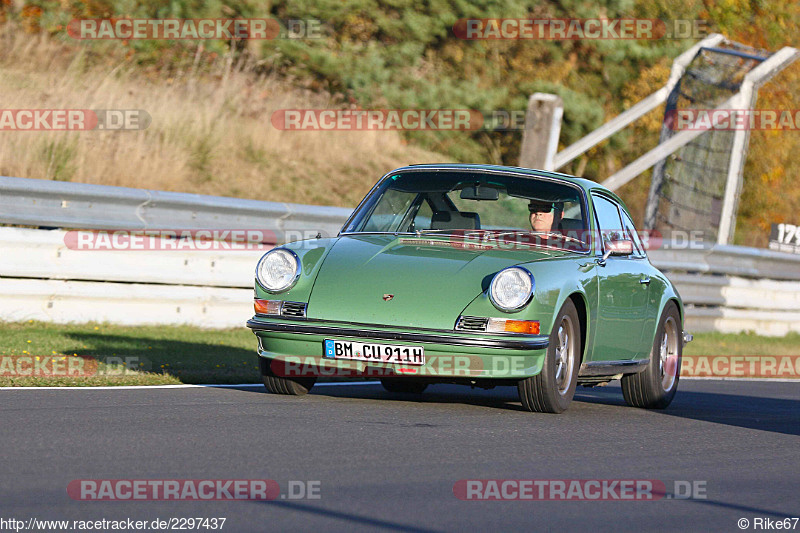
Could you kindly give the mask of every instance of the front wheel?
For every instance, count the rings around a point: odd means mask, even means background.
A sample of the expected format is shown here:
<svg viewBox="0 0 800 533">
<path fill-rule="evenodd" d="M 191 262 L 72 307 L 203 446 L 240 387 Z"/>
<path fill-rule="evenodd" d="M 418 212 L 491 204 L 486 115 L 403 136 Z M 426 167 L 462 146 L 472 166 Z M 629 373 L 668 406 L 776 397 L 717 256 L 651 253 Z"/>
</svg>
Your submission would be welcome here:
<svg viewBox="0 0 800 533">
<path fill-rule="evenodd" d="M 518 391 L 523 406 L 527 411 L 549 413 L 560 413 L 566 410 L 573 399 L 577 383 L 577 375 L 580 362 L 581 332 L 577 309 L 571 300 L 567 300 L 557 316 L 551 333 L 542 371 L 537 375 L 518 381 Z"/>
<path fill-rule="evenodd" d="M 289 378 L 277 376 L 273 371 L 271 367 L 271 360 L 259 356 L 259 367 L 265 387 L 268 391 L 274 394 L 291 395 L 303 395 L 307 394 L 316 382 L 316 377 Z"/>
<path fill-rule="evenodd" d="M 682 331 L 680 317 L 677 306 L 674 302 L 669 302 L 665 307 L 659 322 L 650 356 L 650 360 L 645 370 L 639 373 L 623 376 L 621 382 L 624 399 L 629 406 L 642 408 L 657 409 L 664 409 L 671 403 L 677 391 L 682 355 Z"/>
</svg>

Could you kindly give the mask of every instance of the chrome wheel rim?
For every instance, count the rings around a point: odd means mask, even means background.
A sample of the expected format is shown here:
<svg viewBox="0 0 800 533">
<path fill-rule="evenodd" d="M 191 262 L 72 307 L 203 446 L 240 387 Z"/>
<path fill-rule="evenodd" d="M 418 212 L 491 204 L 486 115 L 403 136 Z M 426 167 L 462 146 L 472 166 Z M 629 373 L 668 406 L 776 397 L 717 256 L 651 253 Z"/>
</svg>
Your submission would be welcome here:
<svg viewBox="0 0 800 533">
<path fill-rule="evenodd" d="M 678 347 L 678 328 L 677 323 L 673 317 L 668 317 L 664 325 L 664 331 L 659 346 L 658 361 L 662 387 L 665 392 L 669 392 L 673 387 L 677 379 Z"/>
<path fill-rule="evenodd" d="M 574 339 L 574 329 L 572 319 L 568 316 L 564 316 L 558 328 L 557 336 L 557 344 L 555 348 L 555 384 L 559 394 L 565 395 L 570 387 L 575 357 Z"/>
</svg>

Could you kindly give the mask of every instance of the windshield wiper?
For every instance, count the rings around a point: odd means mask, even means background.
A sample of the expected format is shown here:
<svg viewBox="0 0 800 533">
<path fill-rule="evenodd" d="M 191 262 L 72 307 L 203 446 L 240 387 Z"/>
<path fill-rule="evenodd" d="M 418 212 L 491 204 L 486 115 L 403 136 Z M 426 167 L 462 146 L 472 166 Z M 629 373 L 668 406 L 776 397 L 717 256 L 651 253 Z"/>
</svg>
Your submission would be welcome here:
<svg viewBox="0 0 800 533">
<path fill-rule="evenodd" d="M 562 234 L 562 233 L 550 231 L 538 231 L 536 232 L 530 232 L 531 234 L 538 235 L 544 235 L 548 237 L 555 237 L 563 239 L 563 240 L 583 244 L 581 245 L 587 246 L 587 243 L 579 239 Z"/>
<path fill-rule="evenodd" d="M 485 234 L 485 238 L 495 238 L 512 235 L 542 235 L 548 237 L 560 238 L 564 241 L 578 243 L 585 247 L 587 243 L 579 239 L 565 235 L 559 232 L 549 231 L 542 231 L 532 232 L 520 230 L 509 230 L 505 231 L 487 230 L 482 229 L 478 230 L 444 229 L 425 229 L 415 231 L 417 236 L 428 234 L 453 234 L 454 231 L 458 231 L 459 235 L 463 235 L 479 233 Z"/>
<path fill-rule="evenodd" d="M 487 232 L 486 237 L 496 238 L 505 236 L 528 235 L 542 235 L 546 237 L 557 237 L 569 242 L 573 242 L 578 243 L 585 247 L 589 245 L 587 243 L 579 239 L 565 235 L 559 232 L 547 231 L 537 231 L 510 230 L 506 231 L 498 231 L 490 233 Z"/>
<path fill-rule="evenodd" d="M 429 234 L 449 234 L 453 235 L 455 231 L 470 233 L 476 231 L 476 230 L 447 229 L 424 229 L 422 230 L 416 230 L 416 235 L 419 236 Z"/>
</svg>

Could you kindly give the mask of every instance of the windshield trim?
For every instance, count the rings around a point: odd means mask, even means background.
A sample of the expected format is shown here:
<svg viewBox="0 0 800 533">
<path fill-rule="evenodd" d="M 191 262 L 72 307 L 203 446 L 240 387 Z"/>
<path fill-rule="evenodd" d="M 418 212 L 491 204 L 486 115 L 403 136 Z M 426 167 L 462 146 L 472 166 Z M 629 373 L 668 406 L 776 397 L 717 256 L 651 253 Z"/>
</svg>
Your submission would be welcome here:
<svg viewBox="0 0 800 533">
<path fill-rule="evenodd" d="M 589 206 L 586 190 L 579 185 L 558 177 L 538 175 L 532 175 L 528 173 L 509 170 L 489 169 L 455 168 L 443 166 L 441 167 L 427 167 L 418 169 L 410 168 L 402 173 L 426 173 L 443 171 L 457 173 L 480 173 L 520 177 L 535 180 L 543 180 L 568 186 L 577 190 L 580 195 L 582 212 L 585 216 L 587 225 L 586 231 L 591 232 L 592 215 Z M 399 172 L 398 168 L 387 173 L 375 184 L 351 213 L 339 232 L 337 236 L 360 235 L 368 234 L 377 235 L 415 235 L 410 232 L 381 232 L 371 231 L 367 232 L 357 231 L 344 232 L 344 228 L 348 227 L 362 207 L 373 194 L 387 179 Z M 593 247 L 593 243 L 585 243 L 588 247 L 588 251 L 578 251 L 560 247 L 555 249 L 569 251 L 583 255 L 589 255 Z"/>
</svg>

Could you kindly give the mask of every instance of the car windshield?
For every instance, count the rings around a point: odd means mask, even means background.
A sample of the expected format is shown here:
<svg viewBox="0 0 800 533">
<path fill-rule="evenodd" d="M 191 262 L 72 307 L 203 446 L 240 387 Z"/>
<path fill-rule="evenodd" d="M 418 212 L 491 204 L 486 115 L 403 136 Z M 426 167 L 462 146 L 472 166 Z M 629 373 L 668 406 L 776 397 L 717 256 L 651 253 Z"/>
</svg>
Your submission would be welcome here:
<svg viewBox="0 0 800 533">
<path fill-rule="evenodd" d="M 351 233 L 477 234 L 521 241 L 532 235 L 544 238 L 548 245 L 575 249 L 575 243 L 581 244 L 587 227 L 583 197 L 578 187 L 552 180 L 506 174 L 475 172 L 412 171 L 393 175 L 382 181 L 357 210 L 342 232 Z"/>
</svg>

